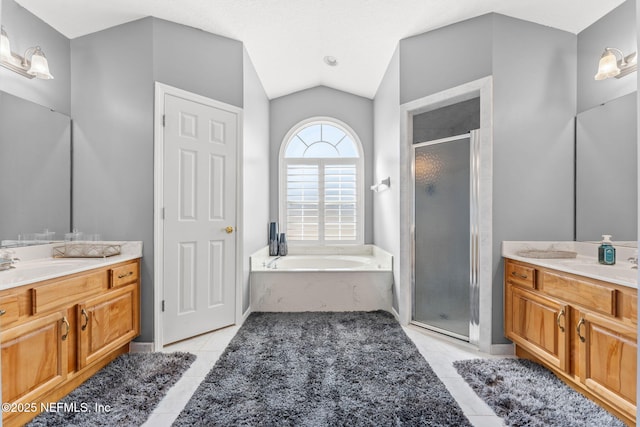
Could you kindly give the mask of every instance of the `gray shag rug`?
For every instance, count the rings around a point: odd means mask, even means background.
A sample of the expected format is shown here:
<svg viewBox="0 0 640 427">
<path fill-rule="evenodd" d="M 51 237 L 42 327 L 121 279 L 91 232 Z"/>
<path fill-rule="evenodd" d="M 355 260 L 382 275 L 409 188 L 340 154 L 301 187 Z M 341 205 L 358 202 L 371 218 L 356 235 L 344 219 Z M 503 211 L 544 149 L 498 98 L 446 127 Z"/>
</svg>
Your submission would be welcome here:
<svg viewBox="0 0 640 427">
<path fill-rule="evenodd" d="M 456 402 L 390 313 L 376 312 L 252 313 L 201 384 L 175 422 L 175 426 L 410 426 L 471 426 Z"/>
<path fill-rule="evenodd" d="M 143 424 L 171 386 L 173 386 L 196 358 L 194 354 L 176 352 L 174 353 L 131 353 L 121 355 L 95 374 L 60 401 L 60 412 L 48 412 L 39 414 L 28 426 L 41 426 L 139 426 Z M 96 410 L 96 405 L 109 406 L 109 410 Z"/>
<path fill-rule="evenodd" d="M 531 361 L 523 359 L 474 359 L 454 362 L 454 367 L 472 388 L 504 421 L 507 426 L 547 427 L 551 426 L 566 427 L 625 427 L 624 423 L 599 406 L 568 386 L 547 369 Z"/>
</svg>

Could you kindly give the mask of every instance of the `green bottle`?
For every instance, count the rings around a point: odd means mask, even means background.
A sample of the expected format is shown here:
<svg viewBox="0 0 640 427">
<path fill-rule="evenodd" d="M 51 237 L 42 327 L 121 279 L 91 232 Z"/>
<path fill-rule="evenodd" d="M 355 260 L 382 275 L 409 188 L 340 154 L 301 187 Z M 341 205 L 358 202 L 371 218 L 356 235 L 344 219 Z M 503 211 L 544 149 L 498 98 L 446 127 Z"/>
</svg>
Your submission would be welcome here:
<svg viewBox="0 0 640 427">
<path fill-rule="evenodd" d="M 602 235 L 603 239 L 598 249 L 598 260 L 600 264 L 611 265 L 615 265 L 615 249 L 612 244 L 611 235 Z"/>
</svg>

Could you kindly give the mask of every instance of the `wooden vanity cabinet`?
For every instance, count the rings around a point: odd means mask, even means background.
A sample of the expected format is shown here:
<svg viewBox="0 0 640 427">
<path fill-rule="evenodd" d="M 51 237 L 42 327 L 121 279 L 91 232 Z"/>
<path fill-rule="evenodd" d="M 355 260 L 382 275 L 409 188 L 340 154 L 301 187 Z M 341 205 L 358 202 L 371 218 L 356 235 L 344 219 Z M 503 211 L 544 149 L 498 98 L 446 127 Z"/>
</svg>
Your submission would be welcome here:
<svg viewBox="0 0 640 427">
<path fill-rule="evenodd" d="M 585 312 L 578 312 L 579 319 L 576 328 L 576 334 L 579 346 L 579 368 L 578 373 L 581 381 L 588 389 L 621 407 L 626 413 L 635 414 L 636 410 L 637 346 L 637 333 L 636 329 L 596 314 Z"/>
<path fill-rule="evenodd" d="M 2 343 L 2 396 L 3 402 L 19 404 L 27 404 L 35 401 L 38 396 L 58 386 L 66 380 L 67 374 L 67 344 L 69 325 L 64 312 L 59 311 L 44 316 L 16 327 L 3 330 L 0 336 Z"/>
<path fill-rule="evenodd" d="M 507 317 L 505 319 L 506 336 L 515 342 L 524 344 L 534 355 L 559 369 L 565 370 L 568 364 L 569 346 L 569 334 L 566 328 L 566 315 L 569 309 L 567 305 L 549 299 L 515 286 L 508 286 L 505 301 Z"/>
<path fill-rule="evenodd" d="M 138 299 L 137 285 L 132 284 L 109 293 L 95 297 L 77 306 L 77 317 L 78 355 L 77 359 L 79 370 L 91 364 L 123 345 L 128 344 L 138 333 L 138 311 L 133 308 L 139 306 Z"/>
<path fill-rule="evenodd" d="M 622 286 L 512 260 L 505 259 L 505 335 L 514 342 L 517 355 L 545 365 L 571 386 L 606 408 L 630 425 L 635 425 L 636 404 L 637 322 L 637 289 Z M 526 281 L 511 272 L 525 272 L 535 279 Z"/>
<path fill-rule="evenodd" d="M 40 404 L 56 402 L 71 391 L 120 354 L 128 352 L 129 342 L 139 334 L 139 259 L 98 268 L 76 274 L 0 291 L 0 313 L 4 310 L 0 335 L 2 374 L 2 401 L 11 405 L 13 410 L 3 412 L 2 424 L 6 426 L 22 425 L 40 413 Z M 127 277 L 118 279 L 118 273 Z M 10 313 L 9 323 L 5 316 Z"/>
</svg>

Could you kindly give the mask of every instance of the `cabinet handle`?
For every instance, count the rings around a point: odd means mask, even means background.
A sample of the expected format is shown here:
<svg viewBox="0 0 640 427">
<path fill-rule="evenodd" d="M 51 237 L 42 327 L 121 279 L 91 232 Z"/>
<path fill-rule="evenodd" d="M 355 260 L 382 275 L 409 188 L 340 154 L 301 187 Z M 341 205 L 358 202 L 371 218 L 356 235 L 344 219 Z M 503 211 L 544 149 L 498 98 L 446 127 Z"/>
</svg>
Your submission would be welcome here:
<svg viewBox="0 0 640 427">
<path fill-rule="evenodd" d="M 577 325 L 576 330 L 579 338 L 581 342 L 585 342 L 586 341 L 585 337 L 581 335 L 581 330 L 580 332 L 581 326 L 585 323 L 585 319 L 583 318 L 582 317 Z"/>
<path fill-rule="evenodd" d="M 132 275 L 135 273 L 132 271 L 127 272 L 129 273 L 125 273 L 118 275 L 118 279 L 121 279 Z"/>
<path fill-rule="evenodd" d="M 523 275 L 518 273 L 514 271 L 511 272 L 512 276 L 513 276 L 523 279 L 527 279 L 528 277 L 527 275 Z"/>
<path fill-rule="evenodd" d="M 83 331 L 86 330 L 87 327 L 89 322 L 89 318 L 88 314 L 85 309 L 83 309 L 81 310 L 81 314 L 84 318 L 85 320 L 85 323 L 81 326 L 81 330 Z"/>
<path fill-rule="evenodd" d="M 2 316 L 6 314 L 6 310 L 2 309 L 0 309 L 0 316 Z"/>
<path fill-rule="evenodd" d="M 62 320 L 63 323 L 66 327 L 66 331 L 61 337 L 62 341 L 65 341 L 67 338 L 70 331 L 70 325 L 65 315 Z"/>
<path fill-rule="evenodd" d="M 557 325 L 561 332 L 564 333 L 565 331 L 564 325 L 563 327 L 560 322 L 561 317 L 565 315 L 565 311 L 563 308 L 559 313 L 556 320 Z"/>
</svg>

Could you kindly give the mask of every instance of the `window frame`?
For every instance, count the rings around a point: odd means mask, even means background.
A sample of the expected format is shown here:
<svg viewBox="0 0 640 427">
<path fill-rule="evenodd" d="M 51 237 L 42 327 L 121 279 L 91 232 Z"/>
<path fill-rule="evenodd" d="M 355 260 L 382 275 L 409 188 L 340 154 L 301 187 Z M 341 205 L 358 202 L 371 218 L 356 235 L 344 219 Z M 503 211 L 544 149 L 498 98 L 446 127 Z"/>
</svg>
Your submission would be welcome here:
<svg viewBox="0 0 640 427">
<path fill-rule="evenodd" d="M 360 139 L 353 129 L 340 120 L 330 117 L 314 117 L 298 122 L 288 131 L 281 144 L 278 159 L 278 175 L 279 189 L 278 202 L 279 210 L 278 215 L 281 228 L 286 234 L 287 228 L 287 166 L 292 163 L 318 165 L 319 175 L 319 240 L 287 240 L 290 246 L 360 245 L 364 244 L 364 152 Z M 351 241 L 339 240 L 325 240 L 325 233 L 324 212 L 325 208 L 324 179 L 324 167 L 328 164 L 355 164 L 356 174 L 356 239 Z M 356 147 L 358 157 L 285 158 L 287 146 L 296 135 L 305 128 L 319 124 L 325 124 L 333 126 L 339 129 L 351 138 Z"/>
</svg>

